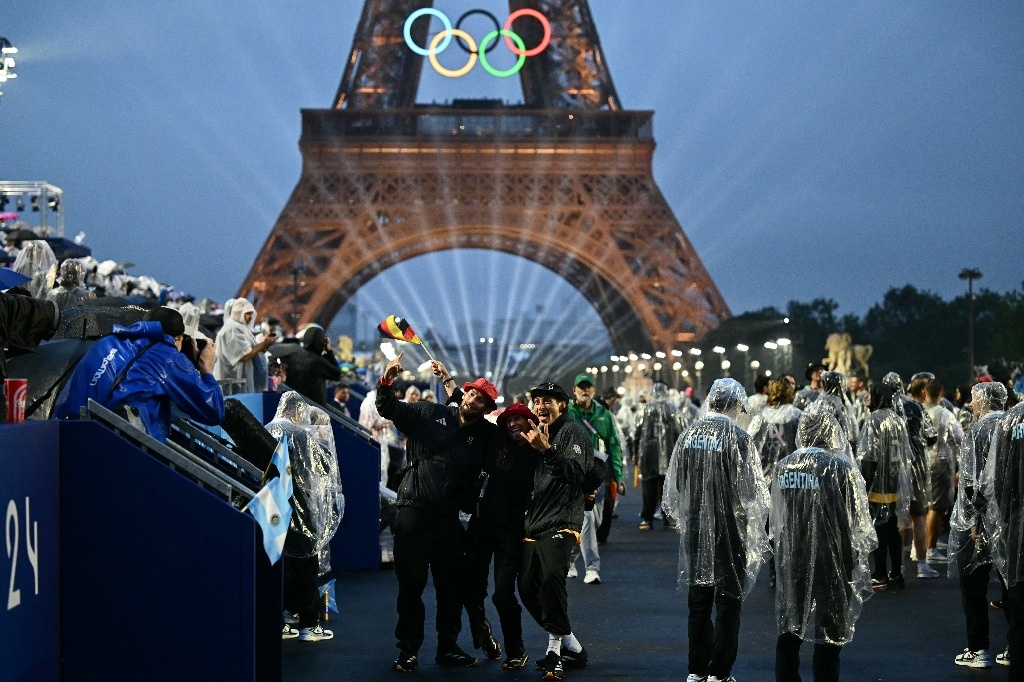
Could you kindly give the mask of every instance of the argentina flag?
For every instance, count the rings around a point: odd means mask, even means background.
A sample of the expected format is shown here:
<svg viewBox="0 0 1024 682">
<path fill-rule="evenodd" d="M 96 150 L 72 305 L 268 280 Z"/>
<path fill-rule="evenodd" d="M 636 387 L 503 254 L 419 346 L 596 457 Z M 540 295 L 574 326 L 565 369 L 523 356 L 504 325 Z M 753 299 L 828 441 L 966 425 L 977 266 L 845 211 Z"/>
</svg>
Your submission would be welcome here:
<svg viewBox="0 0 1024 682">
<path fill-rule="evenodd" d="M 264 548 L 272 564 L 276 563 L 282 554 L 292 512 L 292 508 L 289 502 L 290 495 L 287 494 L 280 478 L 275 477 L 256 494 L 247 507 L 248 511 L 252 514 L 262 530 Z"/>
<path fill-rule="evenodd" d="M 272 457 L 271 462 L 278 470 L 282 483 L 283 489 L 288 499 L 293 495 L 293 481 L 290 464 L 290 460 L 287 436 L 282 435 L 279 440 L 278 444 Z"/>
</svg>

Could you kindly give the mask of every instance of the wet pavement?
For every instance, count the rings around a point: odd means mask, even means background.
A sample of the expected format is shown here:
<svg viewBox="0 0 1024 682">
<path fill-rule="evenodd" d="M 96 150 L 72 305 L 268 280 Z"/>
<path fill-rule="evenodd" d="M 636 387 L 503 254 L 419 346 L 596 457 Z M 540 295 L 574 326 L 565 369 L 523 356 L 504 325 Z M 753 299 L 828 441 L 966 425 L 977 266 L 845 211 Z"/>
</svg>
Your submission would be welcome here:
<svg viewBox="0 0 1024 682">
<path fill-rule="evenodd" d="M 601 547 L 601 585 L 584 585 L 581 578 L 568 581 L 570 613 L 574 631 L 590 654 L 591 667 L 585 671 L 567 670 L 566 680 L 684 680 L 686 676 L 686 596 L 678 591 L 675 579 L 679 536 L 656 525 L 652 531 L 639 531 L 640 489 L 630 488 L 621 503 L 608 543 Z M 524 610 L 524 636 L 531 659 L 528 669 L 516 672 L 502 671 L 499 661 L 482 660 L 475 668 L 454 670 L 434 664 L 432 586 L 425 591 L 428 638 L 420 653 L 420 670 L 410 674 L 393 672 L 396 581 L 392 570 L 353 572 L 337 575 L 337 600 L 342 614 L 330 614 L 334 640 L 315 643 L 283 642 L 283 679 L 289 682 L 334 680 L 540 680 L 534 661 L 545 653 L 546 636 Z M 905 561 L 906 589 L 877 593 L 865 604 L 853 642 L 844 648 L 841 660 L 843 681 L 912 681 L 1005 680 L 1007 669 L 998 665 L 987 671 L 956 667 L 952 660 L 967 644 L 958 586 L 945 578 L 945 565 L 937 565 L 943 578 L 918 581 L 913 563 Z M 774 593 L 768 586 L 767 571 L 763 569 L 757 585 L 743 607 L 738 660 L 732 672 L 739 682 L 769 682 L 774 679 L 774 651 L 777 633 L 774 615 Z M 1006 647 L 1006 623 L 1002 611 L 989 609 L 993 658 Z M 802 647 L 802 676 L 809 682 L 812 645 Z M 460 643 L 468 652 L 472 642 L 465 621 Z M 990 598 L 999 599 L 999 587 L 994 577 L 990 587 Z M 498 618 L 488 600 L 489 616 L 497 629 Z"/>
</svg>

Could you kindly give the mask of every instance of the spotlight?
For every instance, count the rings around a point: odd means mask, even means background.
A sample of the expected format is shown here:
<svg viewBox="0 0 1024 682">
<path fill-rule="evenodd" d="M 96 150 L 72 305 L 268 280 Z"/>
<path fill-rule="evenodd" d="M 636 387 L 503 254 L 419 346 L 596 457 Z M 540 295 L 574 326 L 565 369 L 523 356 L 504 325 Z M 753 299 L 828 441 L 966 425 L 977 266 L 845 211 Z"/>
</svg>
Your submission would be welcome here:
<svg viewBox="0 0 1024 682">
<path fill-rule="evenodd" d="M 57 212 L 60 210 L 60 198 L 56 196 L 50 196 L 47 201 L 48 208 L 52 211 Z"/>
<path fill-rule="evenodd" d="M 24 201 L 21 197 L 16 200 L 16 211 L 18 212 L 22 212 L 25 210 L 25 206 Z"/>
<path fill-rule="evenodd" d="M 38 197 L 32 196 L 30 200 L 31 210 L 34 212 L 38 212 L 40 209 L 38 203 Z"/>
</svg>

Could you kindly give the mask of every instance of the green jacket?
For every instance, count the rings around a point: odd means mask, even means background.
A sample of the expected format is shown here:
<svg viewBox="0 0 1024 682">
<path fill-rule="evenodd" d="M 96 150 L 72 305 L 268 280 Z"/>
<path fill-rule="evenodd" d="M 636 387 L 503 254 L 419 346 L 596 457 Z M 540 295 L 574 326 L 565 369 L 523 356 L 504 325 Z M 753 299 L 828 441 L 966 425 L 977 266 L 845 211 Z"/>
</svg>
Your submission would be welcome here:
<svg viewBox="0 0 1024 682">
<path fill-rule="evenodd" d="M 575 401 L 570 401 L 568 405 L 568 413 L 572 419 L 583 426 L 591 436 L 595 451 L 600 449 L 600 441 L 604 441 L 605 446 L 602 450 L 607 453 L 609 458 L 608 464 L 613 480 L 620 483 L 623 479 L 621 449 L 614 422 L 614 417 L 607 408 L 593 401 L 589 410 L 585 411 L 577 405 Z"/>
</svg>

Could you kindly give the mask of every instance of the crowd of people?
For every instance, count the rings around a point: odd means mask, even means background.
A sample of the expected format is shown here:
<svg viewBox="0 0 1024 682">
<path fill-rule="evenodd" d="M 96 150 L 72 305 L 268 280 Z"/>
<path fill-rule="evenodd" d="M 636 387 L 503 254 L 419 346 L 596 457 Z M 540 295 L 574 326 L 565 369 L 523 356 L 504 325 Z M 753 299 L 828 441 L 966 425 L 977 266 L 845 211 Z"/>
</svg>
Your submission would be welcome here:
<svg viewBox="0 0 1024 682">
<path fill-rule="evenodd" d="M 441 363 L 431 364 L 449 396 L 445 405 L 426 405 L 392 385 L 401 370 L 400 359 L 391 362 L 364 409 L 382 438 L 390 438 L 404 459 L 390 477 L 397 490 L 394 561 L 399 586 L 396 672 L 414 671 L 424 639 L 422 594 L 428 570 L 434 574 L 439 616 L 437 664 L 470 667 L 479 661 L 457 645 L 462 602 L 475 648 L 507 669 L 522 669 L 529 657 L 522 637 L 521 603 L 549 637 L 538 665 L 543 679 L 557 680 L 590 661 L 570 621 L 565 581 L 579 576 L 576 557 L 582 557 L 586 584 L 600 584 L 601 511 L 609 520 L 630 461 L 643 498 L 638 530 L 649 533 L 657 520 L 680 535 L 678 577 L 688 602 L 688 682 L 729 682 L 740 647 L 738 638 L 741 607 L 766 562 L 777 608 L 776 680 L 798 680 L 801 642 L 814 642 L 814 680 L 839 680 L 841 647 L 850 642 L 864 602 L 877 592 L 906 589 L 903 557 L 910 555 L 918 580 L 939 578 L 942 563 L 961 589 L 967 648 L 949 662 L 976 669 L 1005 664 L 1014 680 L 1021 603 L 1017 577 L 1021 536 L 1019 448 L 1024 432 L 1013 387 L 981 377 L 969 390 L 971 400 L 955 405 L 936 376 L 922 371 L 906 382 L 892 372 L 873 384 L 863 376 L 846 377 L 815 362 L 807 368 L 802 389 L 792 375 L 757 378 L 753 396 L 733 379 L 717 379 L 702 402 L 657 382 L 634 404 L 614 389 L 597 398 L 593 377 L 577 375 L 572 396 L 552 382 L 542 384 L 498 410 L 496 389 L 482 378 L 458 388 Z M 1001 605 L 1010 625 L 1009 643 L 996 654 L 989 640 L 987 588 L 993 567 L 1005 590 Z M 487 618 L 483 605 L 490 576 L 503 643 Z"/>
<path fill-rule="evenodd" d="M 395 672 L 414 672 L 425 637 L 423 593 L 432 575 L 437 602 L 437 665 L 466 668 L 479 662 L 457 642 L 465 611 L 474 647 L 509 670 L 524 669 L 530 657 L 523 637 L 522 606 L 548 636 L 537 662 L 543 680 L 563 680 L 567 669 L 588 667 L 590 658 L 571 621 L 566 581 L 580 577 L 585 585 L 601 585 L 600 546 L 608 539 L 630 462 L 643 499 L 637 530 L 650 533 L 657 523 L 679 534 L 678 578 L 688 610 L 688 682 L 733 682 L 742 607 L 765 563 L 777 598 L 776 680 L 798 680 L 800 644 L 812 641 L 814 680 L 839 680 L 841 648 L 850 641 L 864 601 L 877 592 L 907 589 L 903 557 L 910 555 L 918 580 L 936 579 L 943 563 L 961 590 L 967 647 L 950 663 L 975 669 L 1007 665 L 1011 679 L 1021 679 L 1019 661 L 1024 598 L 1021 575 L 1024 414 L 1013 386 L 984 377 L 951 395 L 935 375 L 921 371 L 906 381 L 892 372 L 872 384 L 865 375 L 844 376 L 816 362 L 807 367 L 803 388 L 792 375 L 757 377 L 751 397 L 735 379 L 717 379 L 702 400 L 655 382 L 636 404 L 612 388 L 599 397 L 593 376 L 577 374 L 570 392 L 547 380 L 498 410 L 498 389 L 484 377 L 458 385 L 441 362 L 429 363 L 445 395 L 395 384 L 404 371 L 400 355 L 385 366 L 378 384 L 367 395 L 356 417 L 381 447 L 381 527 L 394 538 L 381 559 L 393 565 L 398 585 Z M 248 300 L 227 301 L 219 332 L 200 329 L 200 309 L 190 302 L 152 307 L 143 319 L 97 340 L 74 368 L 55 403 L 54 418 L 77 418 L 89 398 L 117 412 L 159 441 L 169 436 L 172 406 L 198 422 L 217 426 L 226 420 L 225 396 L 276 389 L 284 376 L 289 388 L 266 431 L 293 452 L 294 512 L 285 547 L 285 607 L 281 638 L 317 642 L 334 636 L 319 623 L 319 584 L 330 569 L 327 545 L 345 510 L 335 452 L 326 405 L 348 416 L 351 397 L 324 329 L 311 324 L 286 354 L 274 324 L 257 327 L 256 310 Z M 31 325 L 53 331 L 57 311 L 97 295 L 81 261 L 52 262 L 30 241 L 17 257 L 34 263 L 20 299 L 2 293 L 4 311 L 31 299 Z M 1002 585 L 1001 607 L 1010 625 L 1006 647 L 990 642 L 987 591 L 993 572 Z M 485 613 L 488 583 L 499 619 L 500 637 Z M 116 289 L 117 272 L 108 272 L 102 294 Z"/>
</svg>

